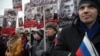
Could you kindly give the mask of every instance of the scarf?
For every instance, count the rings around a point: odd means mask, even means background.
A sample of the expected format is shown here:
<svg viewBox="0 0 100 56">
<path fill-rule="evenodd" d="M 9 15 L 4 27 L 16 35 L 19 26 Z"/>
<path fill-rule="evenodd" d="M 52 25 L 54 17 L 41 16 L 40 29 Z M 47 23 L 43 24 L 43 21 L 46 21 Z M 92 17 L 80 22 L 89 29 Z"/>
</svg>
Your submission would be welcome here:
<svg viewBox="0 0 100 56">
<path fill-rule="evenodd" d="M 84 24 L 80 21 L 79 23 L 81 28 L 84 33 L 87 32 L 88 37 L 91 41 L 99 29 L 100 28 L 100 24 L 97 19 L 96 21 L 90 29 L 87 29 L 89 28 L 84 25 L 86 24 Z"/>
</svg>

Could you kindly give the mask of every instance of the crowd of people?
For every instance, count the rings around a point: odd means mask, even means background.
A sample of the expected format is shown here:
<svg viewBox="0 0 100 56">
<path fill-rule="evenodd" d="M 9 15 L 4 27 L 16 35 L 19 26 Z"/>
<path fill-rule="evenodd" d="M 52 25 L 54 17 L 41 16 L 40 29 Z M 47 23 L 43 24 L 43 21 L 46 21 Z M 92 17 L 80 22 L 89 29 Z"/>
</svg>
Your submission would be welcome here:
<svg viewBox="0 0 100 56">
<path fill-rule="evenodd" d="M 100 9 L 99 7 L 100 3 L 98 3 L 98 0 L 82 0 L 79 2 L 78 13 L 77 18 L 76 16 L 74 21 L 73 21 L 72 25 L 70 25 L 62 29 L 60 33 L 59 28 L 57 24 L 52 22 L 47 23 L 44 28 L 45 28 L 45 30 L 41 30 L 28 32 L 28 31 L 21 32 L 19 33 L 15 32 L 11 35 L 0 35 L 0 56 L 99 56 L 100 54 L 100 18 L 99 20 L 100 16 Z"/>
<path fill-rule="evenodd" d="M 4 36 L 4 34 L 0 36 L 1 39 L 0 40 L 1 44 L 0 42 L 0 50 L 3 52 L 0 52 L 0 55 L 5 56 L 40 56 L 44 55 L 44 53 L 48 51 L 49 52 L 51 52 L 50 48 L 51 49 L 52 49 L 54 45 L 54 40 L 57 35 L 58 31 L 58 29 L 59 29 L 57 24 L 52 22 L 48 22 L 50 23 L 47 23 L 45 28 L 47 29 L 45 31 L 41 29 L 40 29 L 36 31 L 34 30 L 33 32 L 33 30 L 30 32 L 26 31 L 22 32 L 15 32 L 11 34 L 13 35 L 9 35 L 5 34 Z"/>
</svg>

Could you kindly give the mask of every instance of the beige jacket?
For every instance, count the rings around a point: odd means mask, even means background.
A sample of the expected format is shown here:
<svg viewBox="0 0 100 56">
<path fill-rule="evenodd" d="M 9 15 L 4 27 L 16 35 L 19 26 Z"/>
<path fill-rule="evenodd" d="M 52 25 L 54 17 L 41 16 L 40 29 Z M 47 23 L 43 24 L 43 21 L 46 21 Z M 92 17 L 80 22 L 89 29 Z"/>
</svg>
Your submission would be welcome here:
<svg viewBox="0 0 100 56">
<path fill-rule="evenodd" d="M 16 39 L 18 40 L 14 40 L 10 41 L 12 40 L 8 41 L 8 47 L 5 53 L 5 56 L 21 56 L 22 48 L 22 43 L 20 38 Z"/>
</svg>

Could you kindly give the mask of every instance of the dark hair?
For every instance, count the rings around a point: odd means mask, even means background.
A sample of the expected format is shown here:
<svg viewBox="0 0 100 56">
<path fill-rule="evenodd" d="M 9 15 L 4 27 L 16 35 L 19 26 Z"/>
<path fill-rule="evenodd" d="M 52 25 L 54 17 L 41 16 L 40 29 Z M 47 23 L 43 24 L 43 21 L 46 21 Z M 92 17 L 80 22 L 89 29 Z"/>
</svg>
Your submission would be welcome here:
<svg viewBox="0 0 100 56">
<path fill-rule="evenodd" d="M 34 33 L 37 33 L 40 37 L 44 37 L 44 30 L 39 30 Z"/>
</svg>

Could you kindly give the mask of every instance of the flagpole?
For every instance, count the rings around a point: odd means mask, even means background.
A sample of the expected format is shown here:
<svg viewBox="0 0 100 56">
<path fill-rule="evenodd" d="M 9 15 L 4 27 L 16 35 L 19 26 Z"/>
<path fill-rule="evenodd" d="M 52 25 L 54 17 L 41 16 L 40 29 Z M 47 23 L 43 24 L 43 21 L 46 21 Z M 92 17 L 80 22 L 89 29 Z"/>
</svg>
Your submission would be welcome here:
<svg viewBox="0 0 100 56">
<path fill-rule="evenodd" d="M 45 30 L 46 32 L 45 27 L 45 21 L 46 23 L 45 18 L 45 10 L 44 8 L 43 13 L 44 17 L 43 17 L 44 29 L 44 51 L 46 51 L 46 39 Z"/>
</svg>

